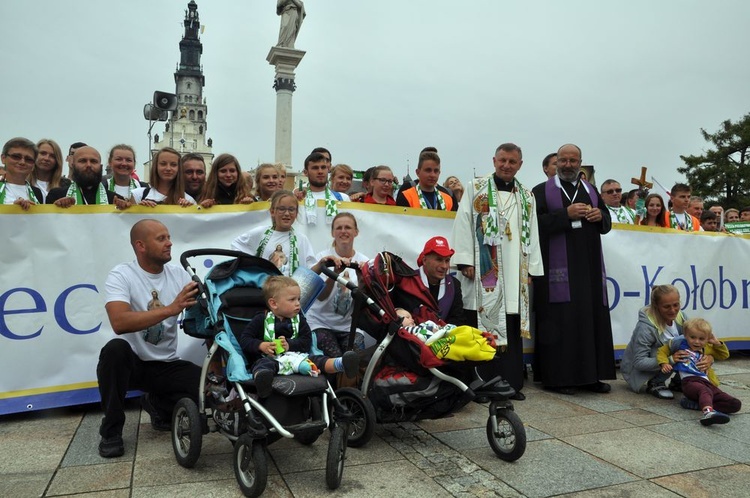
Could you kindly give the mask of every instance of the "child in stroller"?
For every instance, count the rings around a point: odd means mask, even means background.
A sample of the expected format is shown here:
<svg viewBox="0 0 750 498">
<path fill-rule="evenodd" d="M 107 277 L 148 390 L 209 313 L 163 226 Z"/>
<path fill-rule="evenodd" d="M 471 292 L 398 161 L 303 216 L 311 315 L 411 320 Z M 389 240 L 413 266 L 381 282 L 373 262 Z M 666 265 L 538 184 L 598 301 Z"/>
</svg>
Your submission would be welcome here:
<svg viewBox="0 0 750 498">
<path fill-rule="evenodd" d="M 266 398 L 271 394 L 273 377 L 280 372 L 280 366 L 285 363 L 286 351 L 306 354 L 311 350 L 312 334 L 304 316 L 300 314 L 300 286 L 293 278 L 282 276 L 269 276 L 263 285 L 264 298 L 270 311 L 256 315 L 242 332 L 239 340 L 241 348 L 252 368 L 252 372 L 259 397 Z M 360 360 L 355 352 L 347 351 L 341 358 L 329 358 L 325 356 L 307 356 L 318 370 L 329 374 L 343 372 L 349 379 L 356 376 Z M 295 364 L 300 360 L 298 356 L 290 360 Z"/>
<path fill-rule="evenodd" d="M 280 275 L 279 270 L 269 261 L 240 252 L 221 249 L 194 249 L 181 254 L 180 262 L 198 285 L 199 293 L 196 305 L 186 310 L 182 327 L 188 335 L 206 340 L 209 350 L 203 361 L 197 402 L 187 397 L 178 401 L 172 416 L 172 445 L 177 462 L 184 467 L 194 467 L 200 456 L 203 434 L 217 431 L 232 441 L 234 447 L 233 466 L 238 485 L 246 496 L 258 496 L 264 492 L 268 474 L 266 446 L 282 438 L 293 438 L 306 445 L 314 443 L 326 430 L 330 433 L 326 463 L 326 483 L 330 489 L 336 489 L 342 480 L 350 414 L 337 398 L 333 389 L 324 376 L 291 375 L 274 378 L 270 395 L 262 399 L 257 394 L 256 380 L 249 373 L 238 340 L 239 333 L 260 312 L 265 310 L 262 287 L 266 280 Z M 202 282 L 187 259 L 199 256 L 223 256 L 234 258 L 213 266 Z M 307 291 L 307 301 L 314 299 L 316 286 L 307 281 L 309 274 L 294 276 Z M 215 367 L 226 365 L 225 372 Z M 299 291 L 294 298 L 299 301 Z"/>
</svg>

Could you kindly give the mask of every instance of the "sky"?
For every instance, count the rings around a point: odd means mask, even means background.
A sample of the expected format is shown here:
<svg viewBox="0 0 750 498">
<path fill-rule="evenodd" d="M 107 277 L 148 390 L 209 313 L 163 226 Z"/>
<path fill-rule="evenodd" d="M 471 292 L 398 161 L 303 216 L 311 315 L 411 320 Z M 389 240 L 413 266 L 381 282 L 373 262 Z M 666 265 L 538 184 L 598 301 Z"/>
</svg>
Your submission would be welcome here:
<svg viewBox="0 0 750 498">
<path fill-rule="evenodd" d="M 743 0 L 563 0 L 475 0 L 471 2 L 439 0 L 305 0 L 307 15 L 294 47 L 307 52 L 296 71 L 297 88 L 293 98 L 293 169 L 301 171 L 304 158 L 317 145 L 331 149 L 334 163 L 347 163 L 359 171 L 378 164 L 389 165 L 397 175 L 414 174 L 419 151 L 428 144 L 438 148 L 442 161 L 442 180 L 453 174 L 465 182 L 473 175 L 490 174 L 495 147 L 504 142 L 516 142 L 524 150 L 524 164 L 517 177 L 530 188 L 542 180 L 541 159 L 566 142 L 579 144 L 585 164 L 594 164 L 598 184 L 611 176 L 627 187 L 643 165 L 665 188 L 685 178 L 675 170 L 683 164 L 679 155 L 700 154 L 709 146 L 701 137 L 700 128 L 713 133 L 725 119 L 737 120 L 750 111 L 750 67 L 746 55 L 750 40 L 750 2 Z M 52 138 L 66 151 L 71 142 L 84 141 L 106 155 L 114 143 L 134 145 L 139 163 L 147 159 L 148 123 L 141 112 L 155 90 L 172 92 L 187 0 L 148 0 L 110 1 L 3 0 L 0 4 L 0 75 L 0 141 L 21 135 L 31 139 Z M 208 131 L 215 154 L 227 152 L 237 155 L 244 170 L 274 159 L 275 110 L 274 69 L 265 59 L 278 37 L 279 21 L 273 0 L 197 0 L 201 23 Z M 163 135 L 162 122 L 153 131 Z"/>
</svg>

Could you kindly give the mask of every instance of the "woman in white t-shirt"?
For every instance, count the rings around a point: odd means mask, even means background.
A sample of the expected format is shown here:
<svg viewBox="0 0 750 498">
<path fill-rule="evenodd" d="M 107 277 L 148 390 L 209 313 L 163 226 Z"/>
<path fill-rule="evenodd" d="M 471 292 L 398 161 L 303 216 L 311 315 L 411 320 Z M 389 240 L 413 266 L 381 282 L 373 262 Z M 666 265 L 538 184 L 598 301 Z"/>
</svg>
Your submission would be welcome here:
<svg viewBox="0 0 750 498">
<path fill-rule="evenodd" d="M 150 187 L 142 187 L 132 190 L 131 203 L 154 207 L 159 204 L 187 206 L 196 204 L 195 200 L 189 195 L 185 193 L 183 172 L 180 163 L 180 153 L 171 147 L 165 147 L 156 152 L 152 161 L 149 179 Z"/>
<path fill-rule="evenodd" d="M 314 251 L 308 238 L 303 234 L 296 233 L 293 226 L 298 214 L 298 201 L 292 192 L 281 190 L 274 193 L 270 199 L 271 205 L 269 210 L 272 222 L 271 226 L 263 226 L 257 227 L 237 237 L 232 243 L 232 249 L 263 258 L 273 262 L 285 276 L 291 276 L 298 267 L 302 266 L 310 268 L 316 265 L 317 260 L 314 255 Z"/>
<path fill-rule="evenodd" d="M 29 183 L 33 186 L 40 188 L 43 192 L 44 196 L 52 189 L 64 186 L 62 174 L 63 164 L 62 152 L 59 146 L 54 140 L 48 139 L 42 139 L 37 142 L 38 153 L 36 159 L 35 167 L 29 177 Z"/>
<path fill-rule="evenodd" d="M 344 286 L 331 279 L 327 279 L 326 285 L 308 312 L 307 319 L 311 329 L 316 334 L 317 346 L 327 355 L 333 357 L 341 356 L 348 348 L 349 337 L 352 319 L 353 301 L 350 290 Z M 332 247 L 316 254 L 316 260 L 324 260 L 331 257 L 339 259 L 345 263 L 354 262 L 360 263 L 368 261 L 368 257 L 354 250 L 354 241 L 358 234 L 357 221 L 353 214 L 346 212 L 339 212 L 332 221 L 332 235 L 334 239 Z M 355 269 L 342 267 L 341 274 L 356 286 L 358 282 Z M 360 331 L 355 337 L 355 348 L 361 350 L 364 346 L 364 337 Z"/>
</svg>

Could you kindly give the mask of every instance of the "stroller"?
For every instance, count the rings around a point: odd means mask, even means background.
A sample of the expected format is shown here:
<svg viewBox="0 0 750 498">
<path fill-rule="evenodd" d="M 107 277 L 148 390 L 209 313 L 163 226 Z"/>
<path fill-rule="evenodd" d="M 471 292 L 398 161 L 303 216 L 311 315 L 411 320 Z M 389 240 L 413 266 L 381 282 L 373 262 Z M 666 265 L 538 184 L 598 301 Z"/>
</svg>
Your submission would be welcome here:
<svg viewBox="0 0 750 498">
<path fill-rule="evenodd" d="M 183 329 L 190 336 L 206 339 L 209 349 L 203 363 L 197 405 L 189 397 L 178 400 L 172 415 L 172 444 L 177 463 L 186 468 L 194 467 L 200 455 L 203 435 L 212 432 L 220 432 L 234 444 L 233 463 L 235 476 L 245 496 L 259 496 L 265 490 L 268 472 L 266 446 L 282 438 L 293 438 L 306 445 L 313 444 L 327 428 L 330 432 L 326 464 L 326 483 L 330 490 L 338 488 L 342 480 L 348 432 L 348 412 L 338 401 L 333 389 L 324 376 L 314 377 L 300 375 L 276 376 L 273 381 L 273 393 L 263 400 L 257 397 L 252 376 L 248 373 L 237 337 L 253 316 L 265 310 L 262 284 L 268 276 L 281 274 L 273 264 L 263 259 L 240 252 L 221 249 L 196 249 L 181 254 L 180 262 L 198 284 L 199 292 L 196 304 L 184 312 Z M 196 256 L 227 256 L 232 258 L 213 267 L 202 282 L 187 260 Z M 211 365 L 226 364 L 225 377 Z"/>
<path fill-rule="evenodd" d="M 421 302 L 429 303 L 430 296 L 420 296 L 414 279 L 419 279 L 418 273 L 403 262 L 399 256 L 383 251 L 363 269 L 356 267 L 359 272 L 359 288 L 327 268 L 322 269 L 325 275 L 350 289 L 355 303 L 351 331 L 352 337 L 358 327 L 363 329 L 376 340 L 376 345 L 365 352 L 368 359 L 360 389 L 343 388 L 336 391 L 338 398 L 351 412 L 348 439 L 349 446 L 356 447 L 366 444 L 373 435 L 375 423 L 410 421 L 441 418 L 459 409 L 480 396 L 489 400 L 489 415 L 486 427 L 487 438 L 492 449 L 498 457 L 506 461 L 515 461 L 524 454 L 526 446 L 526 433 L 523 423 L 515 412 L 510 397 L 516 393 L 500 376 L 487 380 L 479 378 L 474 367 L 480 363 L 469 361 L 453 361 L 440 359 L 420 339 L 401 327 L 401 319 L 397 315 L 390 294 L 395 289 L 421 298 Z M 427 306 L 422 306 L 417 321 L 432 320 L 439 321 L 438 315 Z"/>
</svg>

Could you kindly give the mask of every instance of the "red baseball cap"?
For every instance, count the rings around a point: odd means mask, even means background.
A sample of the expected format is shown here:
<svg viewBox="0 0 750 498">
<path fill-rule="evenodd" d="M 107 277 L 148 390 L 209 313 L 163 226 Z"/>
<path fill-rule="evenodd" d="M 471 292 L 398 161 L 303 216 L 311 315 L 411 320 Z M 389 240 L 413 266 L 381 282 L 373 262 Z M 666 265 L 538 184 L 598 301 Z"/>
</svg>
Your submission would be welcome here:
<svg viewBox="0 0 750 498">
<path fill-rule="evenodd" d="M 446 258 L 452 256 L 455 252 L 449 245 L 447 239 L 441 236 L 437 236 L 428 240 L 417 260 L 418 266 L 422 266 L 424 257 L 425 256 L 431 253 L 435 253 Z"/>
</svg>

